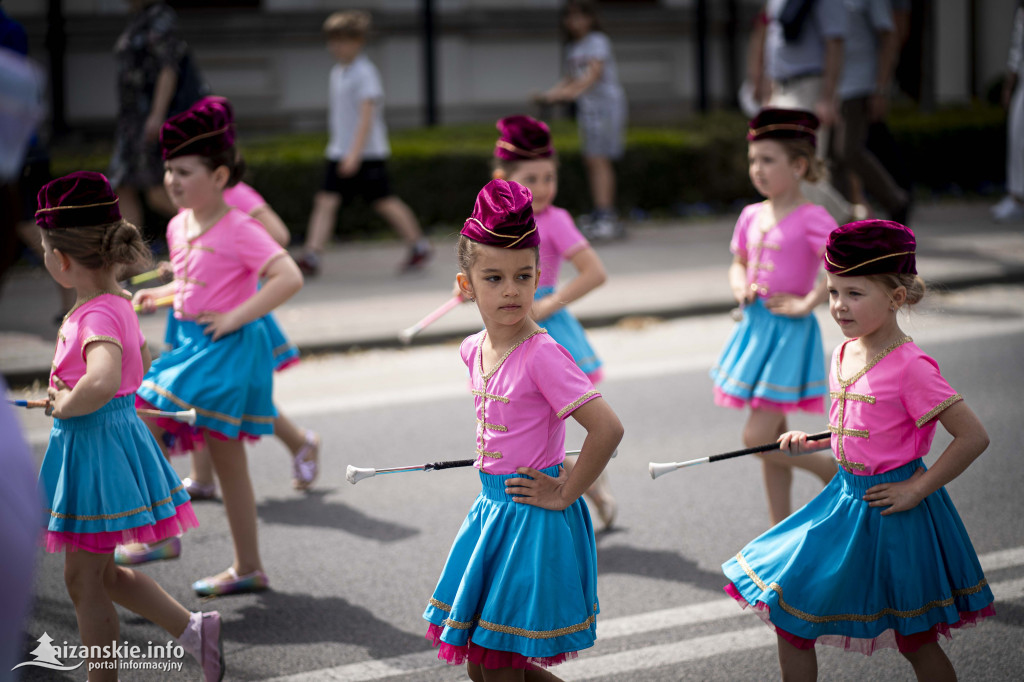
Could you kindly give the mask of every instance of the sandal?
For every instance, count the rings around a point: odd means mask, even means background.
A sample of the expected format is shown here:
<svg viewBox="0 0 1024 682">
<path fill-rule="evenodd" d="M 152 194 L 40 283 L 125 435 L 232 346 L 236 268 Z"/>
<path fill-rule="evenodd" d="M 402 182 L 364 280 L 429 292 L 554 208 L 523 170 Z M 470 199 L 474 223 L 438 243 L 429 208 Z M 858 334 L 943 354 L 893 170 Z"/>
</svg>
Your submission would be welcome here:
<svg viewBox="0 0 1024 682">
<path fill-rule="evenodd" d="M 193 582 L 192 588 L 198 596 L 219 596 L 263 591 L 269 588 L 269 579 L 263 571 L 258 570 L 242 576 L 238 575 L 234 568 L 231 567 L 225 571 L 227 577 L 212 576 Z"/>
<path fill-rule="evenodd" d="M 319 435 L 311 431 L 307 431 L 305 435 L 305 441 L 302 447 L 293 455 L 293 485 L 294 489 L 302 491 L 308 490 L 319 473 L 319 455 L 321 443 Z"/>
<path fill-rule="evenodd" d="M 119 545 L 115 548 L 114 557 L 115 564 L 123 566 L 138 565 L 155 561 L 175 559 L 181 555 L 181 540 L 179 536 L 173 536 L 154 543 L 135 543 L 123 545 Z"/>
</svg>

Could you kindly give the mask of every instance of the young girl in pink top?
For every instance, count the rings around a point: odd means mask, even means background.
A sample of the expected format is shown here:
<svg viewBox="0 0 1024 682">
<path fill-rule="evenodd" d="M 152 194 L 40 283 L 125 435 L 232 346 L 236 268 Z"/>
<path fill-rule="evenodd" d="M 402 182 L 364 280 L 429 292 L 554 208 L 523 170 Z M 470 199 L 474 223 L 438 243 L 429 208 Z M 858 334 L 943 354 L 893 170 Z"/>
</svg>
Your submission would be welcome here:
<svg viewBox="0 0 1024 682">
<path fill-rule="evenodd" d="M 734 258 L 729 270 L 729 283 L 743 313 L 712 370 L 715 404 L 736 409 L 750 408 L 742 439 L 748 447 L 776 440 L 787 428 L 786 415 L 793 411 L 823 412 L 827 388 L 821 332 L 812 310 L 827 297 L 823 284 L 817 282 L 827 234 L 837 225 L 825 210 L 809 202 L 801 191 L 801 180 L 813 181 L 824 169 L 814 153 L 817 118 L 807 111 L 765 109 L 751 121 L 748 133 L 750 177 L 755 187 L 767 200 L 744 208 L 737 222 L 731 245 Z M 772 524 L 777 523 L 790 514 L 793 467 L 806 469 L 827 483 L 836 472 L 834 461 L 821 454 L 792 460 L 777 452 L 760 455 Z"/>
<path fill-rule="evenodd" d="M 61 323 L 50 381 L 48 411 L 55 419 L 39 476 L 40 497 L 47 503 L 45 543 L 48 552 L 65 551 L 65 581 L 76 611 L 83 646 L 108 647 L 120 640 L 118 616 L 113 605 L 119 603 L 161 626 L 201 663 L 205 680 L 220 680 L 225 671 L 220 649 L 220 614 L 189 612 L 146 575 L 114 565 L 113 548 L 120 542 L 161 540 L 198 526 L 187 492 L 135 411 L 134 396 L 151 358 L 129 298 L 116 283 L 119 269 L 148 259 L 148 251 L 137 229 L 121 218 L 117 197 L 102 174 L 78 171 L 48 183 L 39 192 L 36 219 L 41 228 L 45 267 L 60 285 L 77 291 L 77 302 Z M 117 668 L 91 667 L 101 659 L 90 659 L 89 681 L 117 680 Z"/>
<path fill-rule="evenodd" d="M 602 471 L 624 432 L 617 417 L 569 354 L 529 317 L 537 282 L 539 239 L 527 188 L 496 178 L 480 191 L 472 216 L 465 223 L 459 243 L 459 285 L 464 295 L 477 303 L 486 330 L 464 340 L 459 353 L 469 369 L 477 416 L 476 453 L 482 488 L 456 538 L 424 616 L 430 623 L 427 635 L 439 648 L 439 657 L 454 665 L 468 660 L 468 676 L 474 680 L 522 680 L 539 665 L 560 663 L 595 642 L 597 613 L 595 540 L 589 514 L 580 496 Z M 571 415 L 588 431 L 579 460 L 570 475 L 563 470 L 565 418 Z"/>
<path fill-rule="evenodd" d="M 833 400 L 829 415 L 832 443 L 808 442 L 804 432 L 790 431 L 780 438 L 780 449 L 794 455 L 832 447 L 841 471 L 815 499 L 750 544 L 722 566 L 731 582 L 725 590 L 745 607 L 752 605 L 777 633 L 779 657 L 784 679 L 816 679 L 815 641 L 867 654 L 884 647 L 895 648 L 911 663 L 919 681 L 956 680 L 956 675 L 937 638 L 993 614 L 993 598 L 968 535 L 944 486 L 964 471 L 989 444 L 986 431 L 970 408 L 942 376 L 935 361 L 921 351 L 898 326 L 897 311 L 922 299 L 925 287 L 916 274 L 914 234 L 906 227 L 890 221 L 868 220 L 841 226 L 830 235 L 825 258 L 831 313 L 848 339 L 833 354 L 829 380 Z M 939 422 L 954 438 L 930 469 L 923 464 Z"/>
<path fill-rule="evenodd" d="M 523 114 L 500 119 L 496 124 L 500 134 L 494 149 L 495 164 L 494 177 L 516 182 L 530 190 L 535 219 L 540 237 L 538 285 L 531 315 L 552 338 L 567 350 L 595 386 L 603 377 L 602 362 L 590 344 L 582 326 L 567 308 L 569 304 L 580 299 L 606 281 L 606 273 L 601 259 L 576 226 L 569 212 L 553 205 L 558 189 L 558 166 L 548 126 L 543 122 Z M 605 530 L 611 527 L 616 514 L 616 504 L 607 481 L 607 471 L 585 493 L 595 507 Z M 571 262 L 577 274 L 562 285 L 558 285 L 560 269 L 564 262 Z M 566 469 L 571 472 L 571 460 L 566 460 Z"/>
<path fill-rule="evenodd" d="M 165 184 L 175 205 L 187 209 L 171 220 L 166 234 L 176 281 L 136 293 L 136 302 L 148 310 L 157 298 L 173 294 L 178 335 L 171 349 L 154 362 L 139 391 L 139 399 L 160 409 L 196 409 L 198 417 L 194 427 L 164 420 L 153 425 L 162 441 L 164 429 L 173 433 L 176 445 L 188 451 L 200 442 L 207 446 L 219 481 L 234 545 L 234 563 L 224 572 L 195 582 L 192 587 L 200 596 L 266 589 L 268 582 L 259 555 L 254 494 L 247 466 L 244 441 L 272 433 L 276 412 L 272 403 L 274 355 L 264 316 L 302 287 L 302 277 L 295 264 L 257 221 L 224 202 L 224 188 L 237 181 L 241 169 L 235 143 L 231 112 L 225 101 L 210 97 L 165 123 L 160 137 L 166 164 Z"/>
</svg>

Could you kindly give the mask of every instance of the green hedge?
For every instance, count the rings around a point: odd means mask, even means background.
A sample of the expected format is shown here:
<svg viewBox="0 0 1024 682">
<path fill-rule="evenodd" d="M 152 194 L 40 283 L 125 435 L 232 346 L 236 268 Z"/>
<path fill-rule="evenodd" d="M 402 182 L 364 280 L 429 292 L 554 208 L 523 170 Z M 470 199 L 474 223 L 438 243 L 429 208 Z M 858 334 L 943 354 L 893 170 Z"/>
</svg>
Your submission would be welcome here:
<svg viewBox="0 0 1024 682">
<path fill-rule="evenodd" d="M 708 208 L 722 208 L 755 198 L 746 173 L 745 120 L 737 113 L 720 112 L 689 118 L 677 128 L 634 127 L 628 132 L 626 156 L 617 164 L 618 202 L 623 211 L 637 209 L 657 215 L 678 212 L 689 204 L 701 204 Z M 490 159 L 497 130 L 490 123 L 394 131 L 391 136 L 392 156 L 389 167 L 394 193 L 406 200 L 425 225 L 453 230 L 471 210 L 476 191 L 490 177 Z M 983 191 L 1004 181 L 1005 119 L 1002 110 L 989 104 L 924 113 L 897 110 L 890 118 L 890 126 L 916 183 L 927 192 Z M 247 181 L 257 188 L 297 235 L 304 233 L 314 191 L 320 186 L 325 134 L 305 133 L 246 140 L 242 145 L 249 167 Z M 558 204 L 577 214 L 589 210 L 590 204 L 575 125 L 564 121 L 553 124 L 554 146 L 559 150 L 560 166 Z M 340 235 L 344 238 L 368 238 L 387 234 L 386 226 L 366 206 L 356 203 L 341 210 Z M 54 149 L 54 173 L 62 173 L 81 168 L 104 168 L 109 150 L 99 147 L 82 150 Z"/>
</svg>

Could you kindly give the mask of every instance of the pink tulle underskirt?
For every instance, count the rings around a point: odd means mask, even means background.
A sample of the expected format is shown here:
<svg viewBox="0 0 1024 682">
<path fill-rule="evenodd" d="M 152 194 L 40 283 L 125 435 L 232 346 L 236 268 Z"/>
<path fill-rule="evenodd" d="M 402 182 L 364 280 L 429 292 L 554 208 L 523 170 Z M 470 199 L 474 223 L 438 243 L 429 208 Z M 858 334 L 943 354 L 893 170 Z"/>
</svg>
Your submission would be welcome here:
<svg viewBox="0 0 1024 682">
<path fill-rule="evenodd" d="M 164 442 L 170 455 L 184 455 L 206 448 L 206 437 L 212 437 L 220 441 L 239 440 L 246 442 L 258 442 L 262 436 L 241 432 L 238 438 L 232 438 L 211 429 L 199 429 L 173 419 L 162 417 L 151 418 L 147 416 L 146 420 L 150 421 L 171 436 L 171 443 Z M 136 407 L 142 409 L 160 409 L 142 398 L 136 397 Z"/>
<path fill-rule="evenodd" d="M 752 608 L 758 616 L 782 638 L 795 647 L 802 650 L 813 649 L 816 643 L 838 647 L 844 650 L 858 652 L 869 656 L 876 651 L 883 649 L 896 649 L 901 652 L 913 653 L 926 644 L 938 641 L 940 634 L 952 640 L 951 630 L 974 626 L 984 618 L 994 616 L 996 612 L 991 604 L 977 611 L 959 613 L 960 618 L 955 624 L 937 623 L 926 631 L 905 635 L 890 629 L 871 639 L 855 638 L 843 635 L 824 635 L 816 639 L 806 639 L 795 635 L 775 626 L 770 619 L 770 607 L 762 602 L 748 603 L 731 582 L 722 589 L 744 608 Z"/>
<path fill-rule="evenodd" d="M 528 657 L 512 652 L 489 649 L 476 645 L 470 639 L 467 646 L 458 646 L 447 644 L 439 639 L 443 631 L 443 626 L 430 624 L 426 636 L 438 650 L 438 659 L 446 662 L 450 665 L 461 665 L 468 661 L 487 669 L 515 668 L 527 670 L 536 666 L 547 667 L 559 664 L 578 657 L 578 652 L 568 652 L 549 657 Z"/>
<path fill-rule="evenodd" d="M 274 372 L 280 372 L 290 368 L 300 363 L 302 359 L 299 357 L 294 357 L 285 361 L 279 365 L 275 367 Z"/>
<path fill-rule="evenodd" d="M 748 408 L 785 413 L 800 411 L 812 413 L 824 413 L 825 400 L 823 396 L 813 396 L 791 403 L 782 403 L 754 396 L 749 402 L 723 392 L 720 388 L 714 386 L 713 391 L 715 405 L 723 407 L 742 410 Z"/>
<path fill-rule="evenodd" d="M 56 553 L 64 550 L 75 551 L 80 550 L 98 554 L 112 553 L 118 544 L 143 543 L 154 543 L 183 533 L 188 530 L 199 527 L 199 523 L 192 508 L 191 501 L 176 507 L 176 515 L 158 521 L 154 524 L 121 530 L 89 533 L 54 531 L 45 531 L 42 542 L 49 553 Z"/>
</svg>

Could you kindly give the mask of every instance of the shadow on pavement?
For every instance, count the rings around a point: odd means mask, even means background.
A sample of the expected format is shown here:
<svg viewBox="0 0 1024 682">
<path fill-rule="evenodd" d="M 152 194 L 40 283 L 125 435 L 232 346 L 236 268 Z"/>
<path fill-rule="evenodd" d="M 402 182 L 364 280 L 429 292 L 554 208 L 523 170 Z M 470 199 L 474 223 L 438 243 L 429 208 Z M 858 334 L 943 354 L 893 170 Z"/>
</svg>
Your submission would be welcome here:
<svg viewBox="0 0 1024 682">
<path fill-rule="evenodd" d="M 419 529 L 371 517 L 345 503 L 326 500 L 327 495 L 337 491 L 330 489 L 320 489 L 308 492 L 305 496 L 281 499 L 268 499 L 258 505 L 258 517 L 262 523 L 330 528 L 344 531 L 360 537 L 386 543 L 400 541 L 419 534 Z"/>
</svg>

